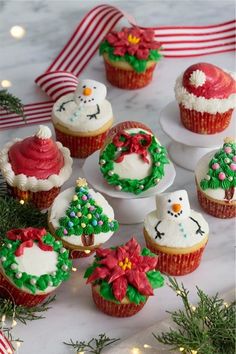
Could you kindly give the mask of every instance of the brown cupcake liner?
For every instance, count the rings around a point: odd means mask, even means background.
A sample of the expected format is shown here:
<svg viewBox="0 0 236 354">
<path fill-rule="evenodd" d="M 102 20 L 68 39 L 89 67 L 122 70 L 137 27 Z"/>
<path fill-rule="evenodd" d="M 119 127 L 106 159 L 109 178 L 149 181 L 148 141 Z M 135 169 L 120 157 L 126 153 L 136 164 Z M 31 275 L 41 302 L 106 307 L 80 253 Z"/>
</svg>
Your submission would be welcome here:
<svg viewBox="0 0 236 354">
<path fill-rule="evenodd" d="M 207 197 L 207 195 L 198 188 L 197 189 L 197 193 L 199 202 L 204 211 L 211 215 L 215 217 L 224 219 L 236 217 L 236 205 L 234 202 L 233 204 L 229 202 L 220 203 L 211 199 Z"/>
<path fill-rule="evenodd" d="M 14 299 L 14 302 L 18 305 L 22 305 L 28 307 L 32 307 L 36 306 L 44 301 L 52 292 L 50 293 L 39 295 L 30 294 L 25 292 L 24 291 L 17 288 L 12 284 L 10 282 L 0 271 L 0 296 L 4 298 Z"/>
<path fill-rule="evenodd" d="M 180 114 L 180 118 L 185 128 L 193 132 L 201 134 L 213 134 L 221 132 L 225 130 L 229 125 L 231 120 L 233 109 L 228 110 L 227 112 L 221 113 L 212 114 L 205 112 L 201 113 L 194 110 L 186 109 L 183 105 L 179 104 Z"/>
<path fill-rule="evenodd" d="M 108 132 L 108 130 L 102 133 L 95 136 L 87 137 L 69 135 L 59 130 L 54 126 L 56 135 L 56 140 L 60 141 L 61 142 L 63 146 L 67 147 L 70 151 L 72 157 L 79 158 L 85 158 L 92 154 L 101 148 L 106 137 Z"/>
<path fill-rule="evenodd" d="M 54 187 L 48 191 L 40 191 L 36 192 L 28 191 L 23 191 L 17 187 L 13 187 L 7 184 L 7 188 L 10 195 L 15 198 L 20 200 L 24 200 L 25 202 L 29 202 L 33 204 L 39 209 L 41 210 L 49 208 L 58 194 L 60 193 L 60 187 Z"/>
<path fill-rule="evenodd" d="M 123 304 L 116 304 L 115 302 L 109 301 L 105 299 L 96 291 L 95 286 L 92 286 L 92 295 L 94 302 L 99 309 L 100 310 L 106 314 L 110 316 L 117 317 L 129 317 L 134 315 L 141 310 L 144 306 L 148 298 L 148 296 L 145 302 L 141 302 L 138 305 L 133 303 Z"/>
<path fill-rule="evenodd" d="M 114 66 L 109 62 L 108 62 L 104 59 L 105 68 L 106 72 L 106 77 L 109 82 L 114 86 L 124 89 L 130 89 L 128 90 L 137 89 L 147 86 L 152 80 L 153 74 L 156 64 L 153 64 L 142 73 L 137 73 L 136 71 L 132 70 L 127 70 Z"/>
</svg>

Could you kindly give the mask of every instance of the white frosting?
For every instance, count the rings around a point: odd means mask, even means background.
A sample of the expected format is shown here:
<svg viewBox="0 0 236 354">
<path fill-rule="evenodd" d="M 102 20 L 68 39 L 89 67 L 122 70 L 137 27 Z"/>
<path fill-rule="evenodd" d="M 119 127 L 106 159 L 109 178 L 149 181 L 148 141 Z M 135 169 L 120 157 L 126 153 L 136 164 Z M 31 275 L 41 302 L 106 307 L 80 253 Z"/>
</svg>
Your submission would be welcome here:
<svg viewBox="0 0 236 354">
<path fill-rule="evenodd" d="M 175 90 L 175 96 L 178 103 L 183 105 L 187 109 L 193 109 L 199 112 L 206 112 L 211 114 L 222 113 L 227 112 L 227 111 L 236 107 L 236 94 L 232 94 L 227 98 L 222 99 L 212 98 L 208 99 L 202 96 L 196 97 L 193 93 L 189 93 L 182 85 L 183 73 L 176 79 Z M 231 76 L 234 77 L 233 74 L 230 73 Z"/>
<path fill-rule="evenodd" d="M 80 106 L 84 108 L 85 107 L 93 106 L 97 104 L 102 104 L 102 103 L 105 99 L 107 94 L 107 90 L 105 85 L 99 82 L 93 80 L 85 79 L 86 80 L 81 80 L 78 85 L 75 92 L 74 97 L 75 102 Z"/>
<path fill-rule="evenodd" d="M 38 132 L 37 130 L 36 136 L 41 139 L 49 139 L 52 135 L 50 128 L 44 125 L 39 125 Z"/>
<path fill-rule="evenodd" d="M 58 195 L 55 199 L 51 207 L 49 222 L 52 224 L 55 230 L 60 226 L 59 223 L 59 219 L 64 216 L 66 211 L 68 208 L 73 196 L 75 192 L 73 187 L 68 189 L 67 189 Z M 103 213 L 113 220 L 114 218 L 114 212 L 112 208 L 101 194 L 89 188 L 89 193 L 99 206 L 101 206 L 103 210 Z M 114 231 L 110 231 L 105 233 L 94 234 L 94 244 L 95 246 L 103 243 L 107 241 L 112 235 Z M 72 245 L 80 246 L 84 246 L 80 237 L 82 236 L 72 235 L 70 236 L 66 236 L 62 237 L 65 241 Z"/>
<path fill-rule="evenodd" d="M 210 161 L 218 150 L 215 150 L 203 156 L 199 161 L 196 167 L 195 174 L 198 185 L 201 188 L 200 185 L 201 180 L 206 177 L 207 174 L 209 169 L 209 165 L 208 167 Z M 207 188 L 209 189 L 204 190 L 200 189 L 202 190 L 203 193 L 212 198 L 216 200 L 223 201 L 225 201 L 225 190 L 221 188 L 213 189 Z M 235 199 L 236 201 L 236 188 L 234 188 L 233 202 Z"/>
<path fill-rule="evenodd" d="M 58 123 L 72 131 L 77 132 L 92 132 L 97 130 L 101 128 L 109 122 L 113 118 L 113 114 L 111 105 L 109 101 L 105 100 L 97 106 L 97 105 L 90 106 L 84 105 L 79 105 L 75 102 L 73 93 L 62 96 L 54 105 L 53 110 L 52 119 L 54 123 Z M 64 110 L 59 111 L 59 106 L 68 101 L 64 106 Z M 90 118 L 89 116 L 97 113 L 96 118 Z M 96 112 L 101 111 L 98 113 Z"/>
<path fill-rule="evenodd" d="M 204 72 L 200 70 L 196 70 L 192 72 L 190 76 L 189 80 L 191 84 L 192 85 L 197 88 L 198 87 L 203 86 L 206 81 L 206 76 Z"/>
<path fill-rule="evenodd" d="M 61 169 L 58 175 L 54 174 L 46 179 L 38 179 L 34 177 L 29 177 L 24 174 L 15 174 L 9 161 L 8 151 L 15 143 L 21 141 L 22 139 L 15 138 L 4 146 L 4 148 L 0 152 L 0 169 L 3 176 L 8 184 L 13 187 L 17 187 L 23 191 L 30 191 L 34 192 L 43 191 L 48 191 L 54 187 L 59 187 L 67 180 L 68 180 L 72 172 L 72 165 L 73 161 L 70 156 L 70 152 L 68 148 L 64 147 L 60 142 L 56 142 L 56 143 L 64 158 L 64 165 Z"/>
<path fill-rule="evenodd" d="M 163 220 L 164 219 L 179 223 L 180 222 L 185 219 L 189 217 L 191 211 L 187 192 L 184 190 L 180 190 L 170 193 L 162 193 L 157 195 L 156 198 L 156 215 L 159 220 Z"/>
<path fill-rule="evenodd" d="M 155 228 L 159 220 L 156 216 L 156 209 L 146 216 L 144 222 L 144 226 L 149 236 L 159 245 L 168 247 L 179 248 L 184 248 L 191 247 L 199 243 L 205 239 L 208 235 L 209 231 L 209 227 L 207 223 L 201 214 L 191 209 L 190 216 L 199 223 L 204 234 L 202 236 L 200 233 L 196 234 L 198 227 L 196 223 L 192 220 L 189 217 L 179 223 L 171 221 L 167 219 L 162 220 L 158 226 L 158 231 L 164 234 L 161 239 L 158 237 L 156 238 L 157 234 Z"/>
</svg>

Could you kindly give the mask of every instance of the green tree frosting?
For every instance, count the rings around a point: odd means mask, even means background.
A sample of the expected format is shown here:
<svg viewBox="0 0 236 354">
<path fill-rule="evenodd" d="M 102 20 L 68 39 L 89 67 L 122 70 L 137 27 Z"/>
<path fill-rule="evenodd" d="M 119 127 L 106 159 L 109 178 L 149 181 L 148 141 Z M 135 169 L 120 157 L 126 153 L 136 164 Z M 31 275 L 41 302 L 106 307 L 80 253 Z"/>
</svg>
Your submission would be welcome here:
<svg viewBox="0 0 236 354">
<path fill-rule="evenodd" d="M 225 190 L 225 199 L 230 201 L 233 197 L 234 193 L 234 189 L 236 185 L 236 145 L 235 141 L 231 138 L 226 138 L 223 146 L 220 150 L 216 152 L 212 158 L 209 163 L 209 169 L 206 177 L 201 180 L 200 185 L 203 190 L 209 189 L 214 189 L 221 188 Z"/>
</svg>

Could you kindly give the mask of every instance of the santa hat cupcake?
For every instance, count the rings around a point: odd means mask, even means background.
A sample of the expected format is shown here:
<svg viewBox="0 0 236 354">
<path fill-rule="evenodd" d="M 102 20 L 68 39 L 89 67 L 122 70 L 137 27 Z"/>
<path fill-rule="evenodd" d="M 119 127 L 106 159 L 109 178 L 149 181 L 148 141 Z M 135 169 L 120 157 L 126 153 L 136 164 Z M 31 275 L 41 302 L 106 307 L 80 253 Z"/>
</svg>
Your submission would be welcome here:
<svg viewBox="0 0 236 354">
<path fill-rule="evenodd" d="M 227 72 L 212 64 L 208 63 L 198 63 L 191 66 L 182 74 L 176 79 L 175 92 L 176 100 L 178 101 L 180 110 L 180 118 L 185 128 L 196 133 L 203 134 L 214 134 L 222 131 L 226 129 L 230 123 L 233 110 L 236 105 L 236 85 L 234 73 Z"/>
<path fill-rule="evenodd" d="M 58 142 L 54 142 L 51 138 L 51 130 L 46 126 L 40 125 L 35 135 L 22 139 L 14 139 L 10 142 L 6 144 L 0 153 L 0 169 L 9 189 L 10 193 L 15 197 L 21 200 L 31 202 L 40 209 L 48 208 L 58 194 L 63 183 L 68 180 L 72 172 L 72 161 L 69 150 L 63 146 Z"/>
</svg>

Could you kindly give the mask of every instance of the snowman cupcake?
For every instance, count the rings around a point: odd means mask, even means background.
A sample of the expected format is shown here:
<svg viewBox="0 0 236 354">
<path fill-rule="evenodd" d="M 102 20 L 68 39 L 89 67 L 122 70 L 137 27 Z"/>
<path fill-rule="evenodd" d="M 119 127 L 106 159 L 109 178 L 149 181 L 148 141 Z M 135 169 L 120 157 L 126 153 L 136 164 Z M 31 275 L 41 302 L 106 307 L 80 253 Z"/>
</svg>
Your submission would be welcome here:
<svg viewBox="0 0 236 354">
<path fill-rule="evenodd" d="M 62 142 L 63 145 L 69 148 L 73 157 L 85 158 L 97 150 L 101 148 L 108 131 L 113 122 L 113 114 L 110 102 L 106 100 L 107 90 L 105 85 L 93 80 L 81 80 L 75 92 L 63 96 L 54 104 L 52 114 L 52 120 L 55 130 L 57 139 Z"/>
<path fill-rule="evenodd" d="M 114 218 L 114 211 L 102 195 L 89 188 L 85 179 L 79 178 L 76 182 L 76 187 L 67 189 L 58 195 L 53 204 L 49 213 L 49 228 L 51 233 L 58 239 L 62 241 L 64 246 L 70 251 L 71 258 L 77 258 L 89 256 L 94 250 L 109 239 L 118 228 L 118 223 Z"/>
<path fill-rule="evenodd" d="M 207 223 L 201 214 L 191 209 L 190 208 L 187 192 L 183 190 L 170 193 L 164 193 L 156 196 L 156 204 L 157 208 L 146 216 L 144 222 L 144 235 L 147 247 L 154 253 L 159 254 L 158 263 L 158 269 L 162 272 L 171 275 L 184 275 L 193 272 L 199 266 L 203 252 L 207 243 L 208 239 L 209 228 Z"/>
<path fill-rule="evenodd" d="M 110 131 L 100 154 L 99 162 L 101 172 L 108 184 L 113 185 L 116 190 L 121 191 L 129 192 L 137 195 L 157 185 L 163 177 L 165 173 L 165 165 L 169 163 L 166 150 L 153 134 L 149 127 L 141 123 L 133 121 L 128 121 L 115 125 Z"/>
</svg>

